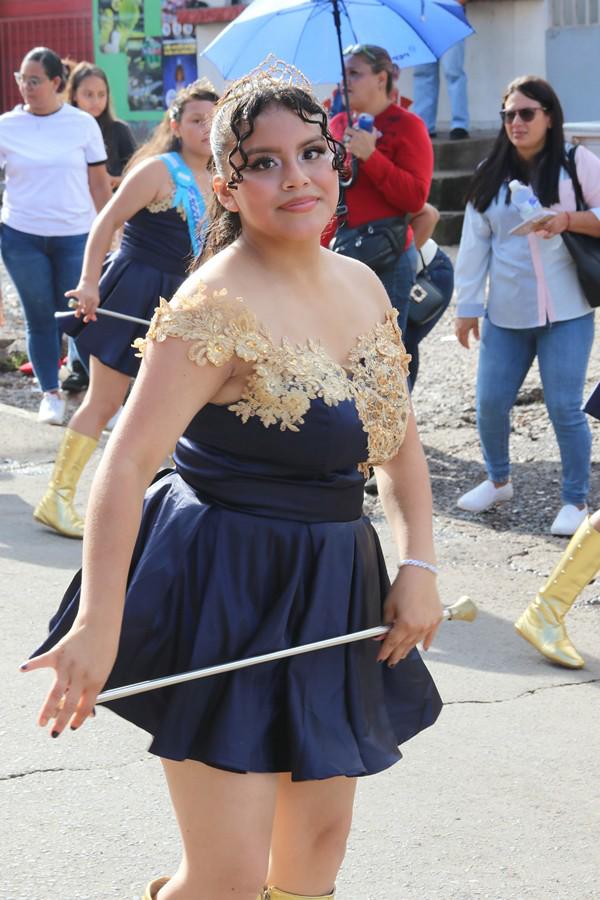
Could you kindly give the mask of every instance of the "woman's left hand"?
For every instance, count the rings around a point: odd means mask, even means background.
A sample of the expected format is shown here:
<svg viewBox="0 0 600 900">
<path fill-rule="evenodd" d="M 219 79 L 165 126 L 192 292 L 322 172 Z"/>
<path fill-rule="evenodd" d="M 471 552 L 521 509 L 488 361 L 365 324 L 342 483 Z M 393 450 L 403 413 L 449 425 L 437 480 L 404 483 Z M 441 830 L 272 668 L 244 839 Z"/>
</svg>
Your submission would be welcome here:
<svg viewBox="0 0 600 900">
<path fill-rule="evenodd" d="M 542 225 L 534 226 L 533 231 L 544 239 L 548 239 L 560 234 L 568 229 L 569 225 L 569 217 L 568 213 L 561 211 L 547 221 Z"/>
<path fill-rule="evenodd" d="M 377 659 L 392 667 L 403 658 L 421 641 L 425 651 L 430 647 L 443 616 L 443 608 L 438 595 L 435 575 L 429 571 L 415 566 L 402 566 L 385 601 L 383 620 L 385 624 L 391 624 L 392 628 L 382 643 Z"/>
<path fill-rule="evenodd" d="M 376 148 L 377 132 L 369 132 L 362 129 L 349 127 L 345 130 L 344 137 L 344 145 L 353 156 L 360 160 L 365 161 L 369 158 Z"/>
</svg>

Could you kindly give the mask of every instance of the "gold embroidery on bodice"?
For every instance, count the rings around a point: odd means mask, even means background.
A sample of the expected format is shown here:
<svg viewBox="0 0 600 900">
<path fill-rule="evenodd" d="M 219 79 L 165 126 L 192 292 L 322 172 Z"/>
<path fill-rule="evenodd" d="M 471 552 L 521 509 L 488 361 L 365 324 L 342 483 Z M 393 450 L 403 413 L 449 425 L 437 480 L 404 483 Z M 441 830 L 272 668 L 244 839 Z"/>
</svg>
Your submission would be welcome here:
<svg viewBox="0 0 600 900">
<path fill-rule="evenodd" d="M 276 425 L 282 430 L 298 431 L 313 399 L 320 398 L 330 407 L 346 400 L 353 400 L 364 429 L 368 436 L 368 460 L 357 467 L 366 477 L 370 466 L 382 464 L 396 454 L 405 436 L 410 408 L 406 378 L 410 356 L 405 352 L 395 310 L 389 310 L 385 320 L 357 339 L 349 355 L 348 367 L 344 368 L 332 359 L 319 343 L 309 339 L 304 345 L 294 344 L 284 338 L 278 347 L 241 298 L 230 299 L 225 288 L 208 295 L 206 286 L 200 283 L 192 296 L 178 295 L 176 309 L 161 298 L 145 338 L 134 341 L 139 356 L 143 356 L 148 340 L 163 341 L 168 337 L 177 337 L 189 342 L 188 358 L 199 365 L 210 364 L 221 367 L 235 356 L 254 365 L 240 400 L 227 406 L 245 422 L 256 415 L 265 427 Z"/>
<path fill-rule="evenodd" d="M 146 208 L 149 212 L 154 214 L 167 211 L 172 208 L 176 190 L 174 184 L 166 196 L 158 200 L 153 201 L 146 206 Z M 181 205 L 176 208 L 177 212 L 184 221 L 187 219 L 185 210 Z"/>
</svg>

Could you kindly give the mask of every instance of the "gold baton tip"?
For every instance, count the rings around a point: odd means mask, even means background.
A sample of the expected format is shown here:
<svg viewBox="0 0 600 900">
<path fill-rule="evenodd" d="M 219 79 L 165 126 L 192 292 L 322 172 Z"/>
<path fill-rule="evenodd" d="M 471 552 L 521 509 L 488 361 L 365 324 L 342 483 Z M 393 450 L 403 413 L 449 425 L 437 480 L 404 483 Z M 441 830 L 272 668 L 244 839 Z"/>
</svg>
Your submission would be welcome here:
<svg viewBox="0 0 600 900">
<path fill-rule="evenodd" d="M 72 309 L 76 308 L 78 305 L 78 300 L 75 298 L 70 298 L 68 302 L 68 307 Z"/>
<path fill-rule="evenodd" d="M 465 595 L 453 604 L 445 609 L 449 620 L 458 620 L 470 622 L 474 621 L 477 616 L 478 611 L 476 605 L 471 598 Z"/>
</svg>

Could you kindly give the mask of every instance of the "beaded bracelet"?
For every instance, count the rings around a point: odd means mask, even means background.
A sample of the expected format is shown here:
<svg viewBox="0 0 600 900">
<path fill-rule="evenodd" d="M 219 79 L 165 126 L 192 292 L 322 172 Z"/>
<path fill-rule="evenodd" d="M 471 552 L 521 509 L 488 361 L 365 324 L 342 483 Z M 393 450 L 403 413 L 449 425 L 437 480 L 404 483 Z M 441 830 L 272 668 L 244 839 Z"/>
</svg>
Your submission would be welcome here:
<svg viewBox="0 0 600 900">
<path fill-rule="evenodd" d="M 420 560 L 416 559 L 412 559 L 408 558 L 400 561 L 398 565 L 398 570 L 405 566 L 412 566 L 424 569 L 429 571 L 433 574 L 437 576 L 439 572 L 438 568 L 434 565 L 425 561 Z"/>
</svg>

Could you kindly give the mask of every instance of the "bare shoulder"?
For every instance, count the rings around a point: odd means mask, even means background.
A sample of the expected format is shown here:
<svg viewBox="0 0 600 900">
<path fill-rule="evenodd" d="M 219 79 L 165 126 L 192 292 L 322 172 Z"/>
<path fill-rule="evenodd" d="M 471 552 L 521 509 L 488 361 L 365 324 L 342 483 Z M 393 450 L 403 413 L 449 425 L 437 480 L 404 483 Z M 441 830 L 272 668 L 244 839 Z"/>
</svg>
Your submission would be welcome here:
<svg viewBox="0 0 600 900">
<path fill-rule="evenodd" d="M 368 310 L 374 320 L 381 319 L 392 307 L 387 293 L 381 281 L 374 271 L 364 264 L 354 259 L 340 255 L 328 250 L 322 250 L 327 255 L 326 260 L 331 272 L 331 277 L 346 293 L 349 299 L 355 299 L 364 308 Z"/>
</svg>

